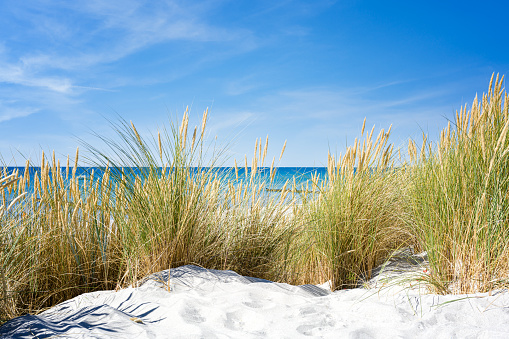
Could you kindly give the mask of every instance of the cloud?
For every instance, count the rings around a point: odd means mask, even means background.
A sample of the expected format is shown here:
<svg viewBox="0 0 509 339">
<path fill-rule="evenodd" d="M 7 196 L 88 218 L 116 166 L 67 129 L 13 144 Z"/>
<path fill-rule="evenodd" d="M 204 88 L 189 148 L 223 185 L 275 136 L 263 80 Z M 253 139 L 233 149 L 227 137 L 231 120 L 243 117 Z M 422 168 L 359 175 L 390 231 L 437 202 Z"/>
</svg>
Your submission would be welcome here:
<svg viewBox="0 0 509 339">
<path fill-rule="evenodd" d="M 260 81 L 256 80 L 256 74 L 251 74 L 242 78 L 236 79 L 230 81 L 226 81 L 224 86 L 225 88 L 225 94 L 233 96 L 241 95 L 252 91 L 260 87 L 261 85 Z"/>
<path fill-rule="evenodd" d="M 0 123 L 8 121 L 16 118 L 25 117 L 35 113 L 39 111 L 39 109 L 35 108 L 20 108 L 6 107 L 0 103 Z"/>
<path fill-rule="evenodd" d="M 47 87 L 43 87 L 12 85 L 0 85 L 0 115 L 2 121 L 6 121 L 30 116 L 36 113 L 41 113 L 48 114 L 53 117 L 59 117 L 63 120 L 83 120 L 85 117 L 86 108 L 82 107 L 82 101 L 76 96 L 69 92 L 55 91 Z M 7 133 L 14 133 L 14 131 L 4 131 Z M 19 131 L 26 134 L 27 130 Z M 26 135 L 26 138 L 31 138 L 31 135 Z M 58 121 L 53 122 L 58 124 Z"/>
<path fill-rule="evenodd" d="M 110 92 L 119 92 L 116 90 L 114 90 L 102 88 L 97 87 L 81 86 L 74 85 L 70 87 L 75 88 L 89 90 L 99 91 Z"/>
<path fill-rule="evenodd" d="M 207 128 L 210 133 L 217 135 L 224 134 L 223 131 L 228 130 L 237 132 L 239 127 L 247 125 L 255 120 L 256 113 L 247 111 L 241 112 L 234 112 L 236 113 L 228 112 L 224 113 L 216 112 L 216 114 L 221 116 L 221 121 L 215 121 L 210 124 Z"/>
<path fill-rule="evenodd" d="M 395 114 L 408 115 L 410 111 L 426 110 L 433 107 L 438 107 L 442 106 L 434 102 L 452 93 L 449 85 L 444 85 L 414 90 L 406 89 L 403 85 L 409 82 L 401 80 L 367 87 L 339 88 L 329 87 L 305 88 L 282 91 L 275 94 L 263 97 L 260 101 L 265 107 L 276 107 L 282 117 L 294 119 L 309 119 L 328 120 L 332 118 L 352 118 L 356 116 L 375 116 L 380 119 L 387 115 L 395 116 Z M 391 95 L 379 91 L 391 86 L 398 87 L 391 89 Z"/>
<path fill-rule="evenodd" d="M 446 122 L 444 116 L 452 113 L 451 108 L 442 100 L 452 93 L 446 84 L 438 87 L 408 90 L 403 86 L 394 91 L 390 96 L 381 95 L 378 91 L 386 86 L 376 86 L 360 88 L 303 88 L 279 92 L 261 97 L 255 106 L 258 112 L 263 112 L 255 123 L 272 135 L 291 130 L 296 132 L 292 134 L 292 142 L 298 143 L 302 140 L 312 140 L 313 144 L 328 140 L 343 141 L 345 137 L 354 138 L 359 136 L 363 120 L 367 117 L 367 126 L 371 127 L 375 124 L 375 131 L 393 125 L 393 139 L 398 146 L 410 137 L 420 137 L 422 128 L 426 133 L 430 132 L 433 136 Z M 400 84 L 405 82 L 395 82 L 394 86 Z"/>
<path fill-rule="evenodd" d="M 38 88 L 68 95 L 79 95 L 86 91 L 115 91 L 117 87 L 131 84 L 168 82 L 194 71 L 208 60 L 221 59 L 255 48 L 257 44 L 250 30 L 225 28 L 208 23 L 207 16 L 218 4 L 212 0 L 194 3 L 175 1 L 145 2 L 125 0 L 117 1 L 57 2 L 41 0 L 12 3 L 5 7 L 6 14 L 10 22 L 26 29 L 17 31 L 0 44 L 0 84 Z M 158 78 L 159 74 L 131 79 L 128 74 L 117 75 L 115 67 L 104 68 L 111 64 L 154 45 L 177 41 L 197 42 L 200 50 L 206 48 L 202 43 L 217 43 L 225 45 L 214 52 L 194 53 L 193 58 L 183 66 L 177 67 L 163 78 Z M 16 48 L 18 40 L 31 45 L 30 49 L 22 49 Z M 101 87 L 94 84 L 95 78 L 101 78 Z M 101 72 L 105 71 L 109 72 L 108 77 L 101 76 Z"/>
<path fill-rule="evenodd" d="M 31 74 L 21 67 L 10 64 L 0 63 L 0 82 L 33 87 L 42 87 L 57 92 L 64 93 L 68 93 L 72 86 L 71 82 L 68 78 L 52 76 L 54 77 L 39 76 Z"/>
<path fill-rule="evenodd" d="M 383 85 L 343 88 L 335 87 L 305 87 L 282 91 L 263 96 L 249 103 L 246 108 L 250 113 L 251 123 L 248 127 L 246 122 L 241 121 L 237 124 L 226 128 L 245 127 L 246 131 L 238 131 L 243 135 L 232 150 L 235 156 L 243 154 L 253 146 L 249 144 L 254 138 L 268 134 L 272 145 L 282 144 L 286 138 L 288 142 L 287 151 L 282 164 L 286 166 L 302 166 L 302 164 L 322 166 L 326 161 L 328 148 L 331 152 L 339 154 L 360 135 L 363 119 L 367 117 L 366 126 L 369 130 L 375 124 L 375 138 L 382 127 L 386 130 L 392 124 L 391 142 L 397 147 L 406 147 L 409 138 L 420 140 L 423 131 L 429 135 L 431 140 L 436 140 L 438 133 L 448 123 L 444 117 L 452 112 L 448 102 L 451 95 L 450 83 L 411 90 L 405 81 L 395 81 L 391 86 L 398 86 L 387 95 Z M 234 116 L 234 110 L 230 109 L 227 116 L 220 109 L 213 110 L 217 118 L 226 122 Z M 278 157 L 277 148 L 268 155 Z M 240 115 L 247 111 L 238 111 Z"/>
<path fill-rule="evenodd" d="M 153 45 L 170 41 L 219 42 L 235 43 L 239 47 L 253 42 L 250 31 L 239 29 L 227 29 L 208 24 L 206 18 L 206 2 L 199 5 L 184 5 L 176 1 L 150 2 L 143 3 L 138 1 L 88 1 L 56 5 L 47 4 L 55 10 L 68 12 L 70 16 L 76 18 L 76 22 L 68 22 L 64 28 L 59 18 L 48 17 L 45 10 L 29 17 L 31 24 L 39 29 L 41 35 L 55 36 L 58 52 L 54 52 L 54 46 L 19 57 L 25 68 L 50 68 L 68 70 L 113 62 Z M 60 35 L 55 32 L 73 32 Z M 41 21 L 46 23 L 41 26 L 37 25 Z"/>
<path fill-rule="evenodd" d="M 256 47 L 255 39 L 249 30 L 224 28 L 219 25 L 210 24 L 207 17 L 218 3 L 214 1 L 194 3 L 175 1 L 144 2 L 126 0 L 116 1 L 57 2 L 46 0 L 37 0 L 24 2 L 13 2 L 3 7 L 7 21 L 0 25 L 0 30 L 6 31 L 6 39 L 0 43 L 0 100 L 5 100 L 0 112 L 1 120 L 5 121 L 29 115 L 42 110 L 62 112 L 63 107 L 71 112 L 83 110 L 77 98 L 87 91 L 100 91 L 113 92 L 126 85 L 152 84 L 174 80 L 196 70 L 207 60 L 222 59 Z M 162 77 L 158 74 L 133 77 L 123 71 L 119 74 L 114 63 L 133 54 L 159 44 L 182 41 L 196 43 L 197 50 L 204 50 L 210 43 L 221 44 L 222 48 L 206 53 L 195 53 L 193 59 Z M 6 93 L 25 103 L 26 107 L 20 104 L 6 105 Z M 95 85 L 96 79 L 100 79 L 100 85 Z"/>
</svg>

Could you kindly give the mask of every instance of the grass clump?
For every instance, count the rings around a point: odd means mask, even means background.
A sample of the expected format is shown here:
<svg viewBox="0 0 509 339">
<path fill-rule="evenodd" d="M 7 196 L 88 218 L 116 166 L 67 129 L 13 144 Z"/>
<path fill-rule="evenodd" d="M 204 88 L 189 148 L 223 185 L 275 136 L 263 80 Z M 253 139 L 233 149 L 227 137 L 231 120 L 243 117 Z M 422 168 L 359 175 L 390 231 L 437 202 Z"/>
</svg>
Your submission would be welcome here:
<svg viewBox="0 0 509 339">
<path fill-rule="evenodd" d="M 221 180 L 217 171 L 212 164 L 208 168 L 203 167 L 198 156 L 202 151 L 204 130 L 207 118 L 207 111 L 203 116 L 201 134 L 195 128 L 192 136 L 188 136 L 188 115 L 187 110 L 180 126 L 171 125 L 169 131 L 165 130 L 150 141 L 143 139 L 134 126 L 123 121 L 113 126 L 120 141 L 116 142 L 110 139 L 102 138 L 105 145 L 109 150 L 109 155 L 89 146 L 96 166 L 106 167 L 115 188 L 113 198 L 104 200 L 112 212 L 113 225 L 117 230 L 117 239 L 122 249 L 122 261 L 127 270 L 121 283 L 134 283 L 148 274 L 172 267 L 191 263 L 206 266 L 217 266 L 221 259 L 217 256 L 223 235 L 214 220 L 220 210 Z"/>
<path fill-rule="evenodd" d="M 93 174 L 82 182 L 74 170 L 70 173 L 69 160 L 64 170 L 54 159 L 51 165 L 43 155 L 40 171 L 32 172 L 28 160 L 22 177 L 17 171 L 10 175 L 13 179 L 10 186 L 1 190 L 4 206 L 9 206 L 0 218 L 2 237 L 2 260 L 5 312 L 4 316 L 9 317 L 46 308 L 82 293 L 98 289 L 111 289 L 118 278 L 120 268 L 116 264 L 119 254 L 117 245 L 110 237 L 111 231 L 108 227 L 110 218 L 108 209 L 101 205 L 100 197 L 110 194 L 103 183 L 108 180 L 106 176 L 94 183 Z M 4 180 L 8 174 L 4 169 Z"/>
<path fill-rule="evenodd" d="M 329 154 L 328 169 L 328 180 L 321 189 L 321 193 L 307 204 L 309 225 L 308 229 L 313 256 L 319 268 L 321 280 L 330 280 L 334 289 L 356 287 L 360 281 L 370 279 L 372 269 L 381 264 L 395 250 L 408 243 L 408 237 L 403 231 L 403 223 L 400 216 L 403 212 L 401 195 L 403 191 L 401 180 L 405 172 L 394 168 L 393 145 L 388 142 L 391 128 L 386 132 L 383 128 L 374 142 L 373 136 L 374 128 L 364 136 L 366 119 L 360 136 L 366 137 L 362 140 L 356 139 L 353 146 L 348 147 L 344 156 L 339 155 L 339 161 Z"/>
<path fill-rule="evenodd" d="M 22 270 L 24 277 L 26 277 L 27 260 L 24 260 L 25 252 L 16 252 L 11 250 L 10 243 L 18 244 L 22 240 L 19 234 L 23 234 L 24 227 L 16 222 L 16 215 L 20 213 L 18 200 L 19 202 L 25 194 L 21 194 L 17 196 L 8 204 L 4 197 L 0 208 L 0 253 L 0 277 L 1 297 L 0 295 L 2 313 L 0 313 L 0 322 L 6 321 L 17 314 L 16 300 L 16 296 L 15 292 L 19 287 L 11 273 L 14 271 L 18 271 Z M 0 179 L 0 189 L 3 193 L 5 191 L 12 194 L 13 188 L 17 183 L 19 179 L 17 173 L 8 175 L 4 172 L 3 178 Z"/>
<path fill-rule="evenodd" d="M 508 115 L 509 103 L 507 94 L 502 87 L 503 77 L 491 78 L 488 94 L 484 94 L 480 102 L 475 98 L 469 112 L 466 106 L 457 113 L 453 126 L 449 123 L 448 127 L 442 131 L 440 140 L 435 147 L 425 141 L 419 156 L 414 143 L 409 146 L 415 164 L 412 169 L 412 183 L 410 191 L 411 208 L 409 224 L 419 243 L 428 254 L 435 291 L 446 293 L 460 293 L 485 292 L 507 283 L 509 268 L 508 260 L 509 248 L 509 202 L 508 198 L 509 186 L 509 140 L 508 136 L 509 122 Z"/>
<path fill-rule="evenodd" d="M 127 267 L 126 282 L 133 283 L 148 274 L 172 267 L 188 264 L 193 264 L 215 269 L 233 269 L 240 273 L 275 280 L 281 279 L 280 273 L 281 249 L 292 236 L 292 223 L 283 223 L 287 205 L 266 193 L 265 186 L 272 184 L 262 180 L 257 170 L 264 162 L 268 145 L 268 137 L 262 153 L 261 140 L 256 142 L 254 155 L 249 171 L 246 163 L 244 176 L 240 175 L 237 166 L 234 174 L 219 167 L 221 150 L 217 151 L 210 163 L 204 164 L 203 159 L 208 150 L 204 142 L 205 131 L 208 111 L 204 113 L 200 130 L 195 126 L 192 136 L 188 132 L 189 115 L 186 110 L 180 126 L 171 125 L 169 131 L 165 130 L 150 142 L 142 138 L 133 124 L 123 122 L 115 127 L 120 143 L 102 138 L 114 157 L 90 147 L 94 159 L 99 159 L 98 165 L 111 167 L 111 176 L 116 188 L 115 198 L 109 200 L 115 225 L 118 229 L 125 267 Z"/>
</svg>

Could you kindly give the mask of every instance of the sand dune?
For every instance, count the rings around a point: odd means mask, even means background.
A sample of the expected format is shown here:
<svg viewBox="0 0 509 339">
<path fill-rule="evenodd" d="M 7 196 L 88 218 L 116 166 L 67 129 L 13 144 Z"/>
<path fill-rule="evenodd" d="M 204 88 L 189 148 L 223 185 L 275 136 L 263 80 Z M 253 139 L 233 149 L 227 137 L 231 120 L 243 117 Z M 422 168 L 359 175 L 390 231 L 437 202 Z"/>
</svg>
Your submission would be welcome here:
<svg viewBox="0 0 509 339">
<path fill-rule="evenodd" d="M 139 287 L 113 291 L 103 291 L 84 294 L 56 306 L 36 316 L 28 315 L 13 319 L 0 328 L 1 338 L 245 338 L 256 338 L 260 337 L 281 338 L 315 337 L 334 338 L 509 338 L 509 293 L 503 290 L 486 294 L 445 296 L 422 294 L 422 289 L 396 286 L 380 289 L 382 274 L 371 281 L 370 288 L 361 288 L 332 292 L 325 287 L 311 285 L 295 286 L 242 276 L 230 271 L 209 270 L 188 265 L 154 274 L 142 281 Z M 385 271 L 394 275 L 394 265 Z M 170 272 L 170 293 L 167 285 Z"/>
</svg>

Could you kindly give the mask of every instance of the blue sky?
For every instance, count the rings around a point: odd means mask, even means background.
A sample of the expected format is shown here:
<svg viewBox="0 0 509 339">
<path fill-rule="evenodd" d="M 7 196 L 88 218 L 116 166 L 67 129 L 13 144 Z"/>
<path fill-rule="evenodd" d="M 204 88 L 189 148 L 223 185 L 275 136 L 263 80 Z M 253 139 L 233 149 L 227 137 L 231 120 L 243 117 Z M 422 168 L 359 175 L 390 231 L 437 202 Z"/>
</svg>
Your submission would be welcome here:
<svg viewBox="0 0 509 339">
<path fill-rule="evenodd" d="M 424 130 L 433 138 L 462 105 L 471 102 L 475 95 L 486 91 L 492 73 L 509 74 L 509 32 L 507 24 L 508 3 L 504 1 L 296 1 L 128 1 L 58 1 L 21 1 L 0 1 L 0 153 L 5 162 L 23 165 L 25 157 L 39 160 L 41 151 L 54 151 L 60 159 L 74 154 L 79 138 L 100 146 L 89 133 L 112 134 L 105 119 L 117 120 L 117 115 L 133 121 L 142 134 L 148 136 L 169 120 L 182 115 L 186 106 L 191 108 L 191 125 L 198 124 L 204 109 L 210 108 L 208 140 L 223 145 L 230 142 L 227 165 L 252 154 L 256 138 L 269 136 L 269 156 L 278 155 L 284 141 L 289 140 L 281 166 L 321 166 L 326 164 L 328 150 L 339 153 L 359 135 L 364 116 L 368 126 L 376 125 L 377 130 L 393 124 L 392 143 L 405 146 L 409 138 L 419 138 Z"/>
</svg>

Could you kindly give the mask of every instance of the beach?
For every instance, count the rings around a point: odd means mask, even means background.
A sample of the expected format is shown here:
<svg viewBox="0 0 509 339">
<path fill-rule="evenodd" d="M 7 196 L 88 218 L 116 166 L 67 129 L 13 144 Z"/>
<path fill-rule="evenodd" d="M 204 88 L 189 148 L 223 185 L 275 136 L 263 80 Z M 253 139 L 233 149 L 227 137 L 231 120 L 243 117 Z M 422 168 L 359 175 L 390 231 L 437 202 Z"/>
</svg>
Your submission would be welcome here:
<svg viewBox="0 0 509 339">
<path fill-rule="evenodd" d="M 482 294 L 446 295 L 427 294 L 423 286 L 418 287 L 411 277 L 423 268 L 422 262 L 397 260 L 380 269 L 378 273 L 365 287 L 331 292 L 327 284 L 297 286 L 238 275 L 232 271 L 210 270 L 191 265 L 187 265 L 153 274 L 140 282 L 139 287 L 131 287 L 114 291 L 101 291 L 83 294 L 36 315 L 25 315 L 9 321 L 0 328 L 1 338 L 265 338 L 302 338 L 307 337 L 330 338 L 507 338 L 509 334 L 509 294 L 505 289 Z"/>
<path fill-rule="evenodd" d="M 201 164 L 208 110 L 203 115 L 200 133 L 187 133 L 189 118 L 187 110 L 179 127 L 172 125 L 173 134 L 158 134 L 153 143 L 142 138 L 132 122 L 121 121 L 115 130 L 121 141 L 103 140 L 121 158 L 113 164 L 111 157 L 92 147 L 86 159 L 94 158 L 95 167 L 80 168 L 78 147 L 73 164 L 68 156 L 64 167 L 53 152 L 51 158 L 42 153 L 40 167 L 27 160 L 24 167 L 3 167 L 0 182 L 1 297 L 0 334 L 6 338 L 164 338 L 173 337 L 210 338 L 267 337 L 438 338 L 464 337 L 475 338 L 509 337 L 508 279 L 509 233 L 509 141 L 508 98 L 503 89 L 503 78 L 493 76 L 487 93 L 480 102 L 475 98 L 470 111 L 463 107 L 454 124 L 442 129 L 439 143 L 409 140 L 406 161 L 388 140 L 392 128 L 381 129 L 377 136 L 363 124 L 359 138 L 341 155 L 328 154 L 327 167 L 283 168 L 265 162 L 268 140 L 257 139 L 251 165 L 235 161 L 232 168 Z"/>
<path fill-rule="evenodd" d="M 0 82 L 0 338 L 509 338 L 509 96 L 505 74 L 509 73 L 507 23 L 508 1 L 483 2 L 475 6 L 458 2 L 304 1 L 27 1 L 1 1 Z"/>
</svg>

